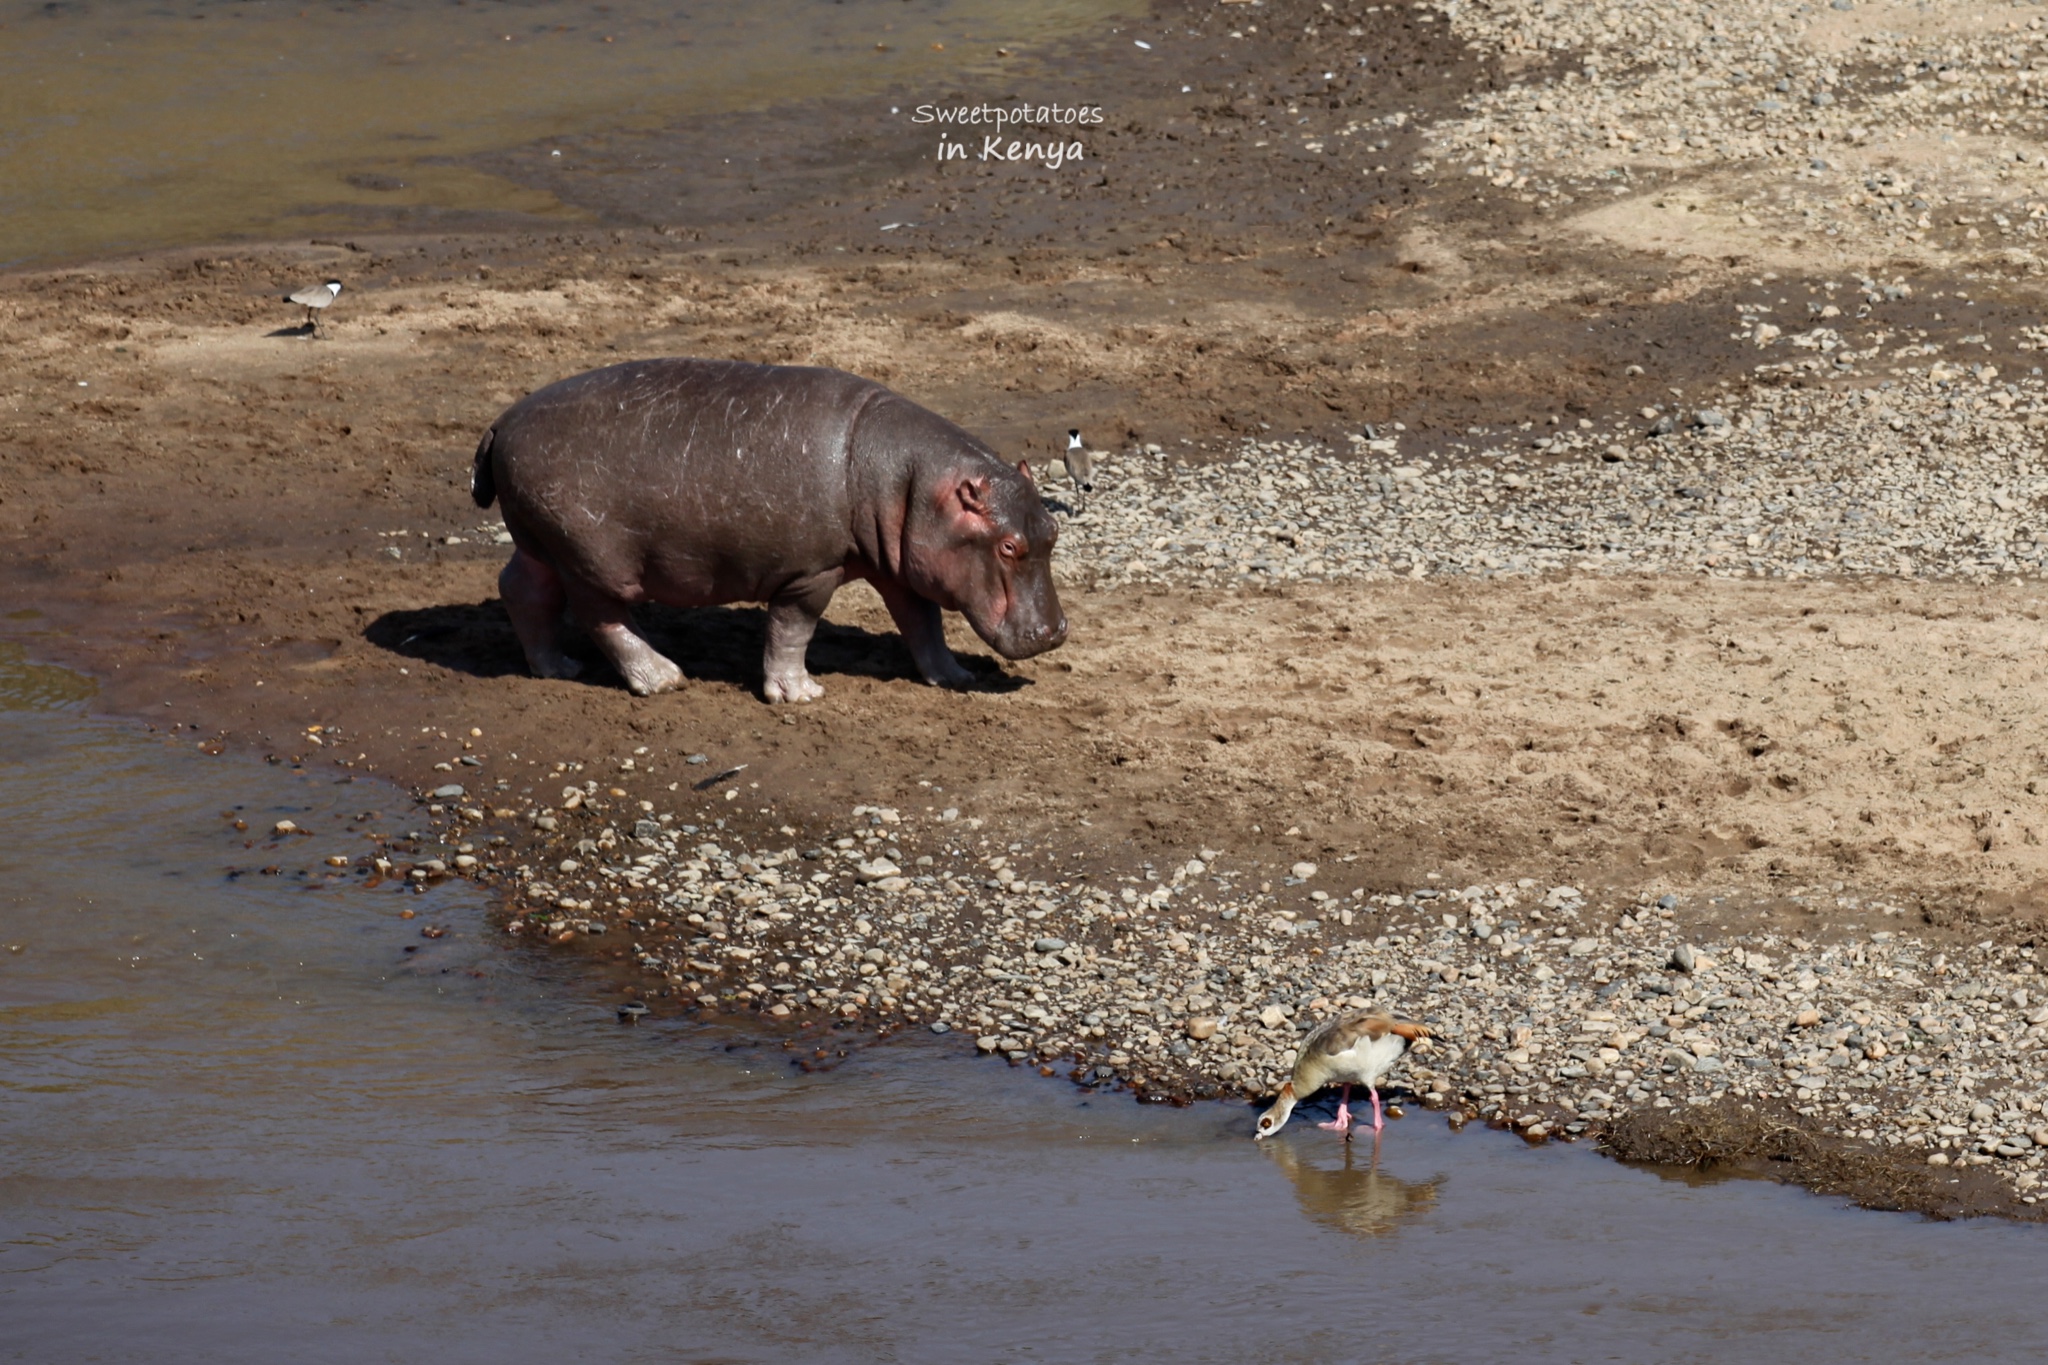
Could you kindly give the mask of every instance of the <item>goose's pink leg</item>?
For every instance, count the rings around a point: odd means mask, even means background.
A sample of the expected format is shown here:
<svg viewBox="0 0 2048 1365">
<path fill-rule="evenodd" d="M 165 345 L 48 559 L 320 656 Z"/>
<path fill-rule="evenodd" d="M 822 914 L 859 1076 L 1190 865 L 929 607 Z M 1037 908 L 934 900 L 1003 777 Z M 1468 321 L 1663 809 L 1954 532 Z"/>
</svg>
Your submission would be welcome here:
<svg viewBox="0 0 2048 1365">
<path fill-rule="evenodd" d="M 1339 1109 L 1333 1121 L 1319 1124 L 1320 1128 L 1338 1131 L 1348 1140 L 1351 1121 L 1348 1108 L 1350 1084 L 1343 1085 Z"/>
<path fill-rule="evenodd" d="M 1369 1086 L 1374 1114 L 1373 1126 L 1376 1137 L 1383 1130 L 1384 1122 L 1380 1098 L 1377 1093 L 1376 1087 Z"/>
</svg>

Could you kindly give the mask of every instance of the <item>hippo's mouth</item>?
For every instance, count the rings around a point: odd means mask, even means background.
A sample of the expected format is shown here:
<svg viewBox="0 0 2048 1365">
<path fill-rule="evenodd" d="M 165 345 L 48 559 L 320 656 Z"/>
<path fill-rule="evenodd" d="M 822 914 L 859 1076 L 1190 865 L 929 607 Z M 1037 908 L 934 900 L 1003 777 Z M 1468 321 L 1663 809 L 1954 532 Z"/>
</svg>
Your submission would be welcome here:
<svg viewBox="0 0 2048 1365">
<path fill-rule="evenodd" d="M 1067 637 L 1067 620 L 1055 601 L 1050 614 L 1018 610 L 1015 592 L 1006 592 L 994 612 L 987 613 L 965 610 L 961 612 L 979 637 L 1006 660 L 1020 661 L 1059 647 Z"/>
</svg>

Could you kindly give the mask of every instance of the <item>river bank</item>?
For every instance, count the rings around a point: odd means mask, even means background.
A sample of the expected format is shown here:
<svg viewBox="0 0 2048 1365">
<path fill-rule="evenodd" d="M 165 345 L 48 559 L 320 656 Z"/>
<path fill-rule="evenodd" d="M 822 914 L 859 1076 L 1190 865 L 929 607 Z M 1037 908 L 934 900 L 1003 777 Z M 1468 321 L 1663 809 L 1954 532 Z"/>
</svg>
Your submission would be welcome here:
<svg viewBox="0 0 2048 1365">
<path fill-rule="evenodd" d="M 1616 205 L 1744 226 L 1727 168 L 1782 153 L 1735 139 L 1591 167 L 1565 74 L 1429 10 L 1186 7 L 1043 56 L 1047 97 L 1119 107 L 1114 140 L 1073 167 L 937 169 L 881 114 L 829 103 L 678 125 L 499 156 L 596 221 L 575 231 L 461 235 L 351 233 L 315 243 L 189 250 L 0 278 L 0 510 L 12 630 L 104 680 L 101 702 L 190 746 L 463 795 L 248 850 L 316 877 L 489 877 L 521 935 L 582 956 L 651 1007 L 942 1026 L 995 1052 L 1168 1098 L 1269 1088 L 1303 1024 L 1356 998 L 1432 1017 L 1444 1041 L 1413 1059 L 1415 1093 L 1489 1121 L 1732 1159 L 1791 1130 L 1882 1159 L 1855 1197 L 1928 1211 L 2032 1213 L 2040 1093 L 2033 974 L 2042 868 L 2040 421 L 2034 219 L 2001 199 L 1972 224 L 1651 241 L 1608 232 Z M 955 631 L 983 687 L 961 695 L 922 688 L 873 597 L 844 593 L 811 653 L 822 703 L 769 710 L 754 697 L 761 622 L 752 609 L 648 613 L 690 682 L 671 697 L 526 678 L 495 592 L 500 528 L 465 496 L 475 435 L 515 396 L 565 373 L 649 352 L 830 364 L 873 374 L 1044 468 L 1076 425 L 1108 454 L 1086 511 L 1053 476 L 1072 643 L 1043 659 L 1003 666 Z M 1796 183 L 1889 216 L 1894 201 L 1955 209 L 1989 143 L 1963 142 L 1938 189 L 1847 188 L 1829 155 Z M 2032 119 L 2006 30 L 1963 54 L 1999 79 L 1929 117 Z M 351 286 L 314 338 L 275 294 L 332 270 Z M 665 151 L 711 134 L 762 159 L 744 180 Z M 1500 181 L 1512 136 L 1555 150 L 1558 185 Z M 1809 95 L 1800 137 L 1835 145 L 1839 108 Z"/>
</svg>

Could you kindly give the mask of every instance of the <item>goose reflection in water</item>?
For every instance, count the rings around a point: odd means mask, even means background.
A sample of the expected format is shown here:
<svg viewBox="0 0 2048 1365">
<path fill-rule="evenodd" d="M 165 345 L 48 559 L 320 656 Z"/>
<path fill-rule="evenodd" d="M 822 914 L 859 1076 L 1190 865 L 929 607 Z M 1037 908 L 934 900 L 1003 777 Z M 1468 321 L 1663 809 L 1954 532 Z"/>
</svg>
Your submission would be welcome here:
<svg viewBox="0 0 2048 1365">
<path fill-rule="evenodd" d="M 1376 1140 L 1369 1157 L 1359 1158 L 1351 1144 L 1342 1145 L 1340 1166 L 1306 1161 L 1291 1143 L 1279 1142 L 1261 1145 L 1293 1184 L 1302 1210 L 1312 1221 L 1366 1238 L 1390 1234 L 1403 1221 L 1426 1210 L 1436 1202 L 1443 1176 L 1423 1182 L 1410 1182 L 1377 1170 L 1378 1144 Z"/>
</svg>

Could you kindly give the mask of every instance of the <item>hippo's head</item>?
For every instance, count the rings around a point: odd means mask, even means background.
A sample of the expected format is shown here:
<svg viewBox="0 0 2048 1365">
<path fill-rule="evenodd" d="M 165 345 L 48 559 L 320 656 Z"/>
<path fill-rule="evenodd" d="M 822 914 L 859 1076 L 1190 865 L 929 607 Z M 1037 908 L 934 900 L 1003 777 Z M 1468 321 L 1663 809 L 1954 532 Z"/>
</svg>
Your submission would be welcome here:
<svg viewBox="0 0 2048 1365">
<path fill-rule="evenodd" d="M 969 462 L 927 485 L 905 528 L 904 576 L 911 588 L 945 608 L 960 612 L 984 641 L 1008 660 L 1024 659 L 1060 646 L 1067 636 L 1067 623 L 1052 580 L 1051 558 L 1059 526 L 1045 508 L 1027 465 L 1020 463 L 1014 470 L 991 457 Z"/>
</svg>

